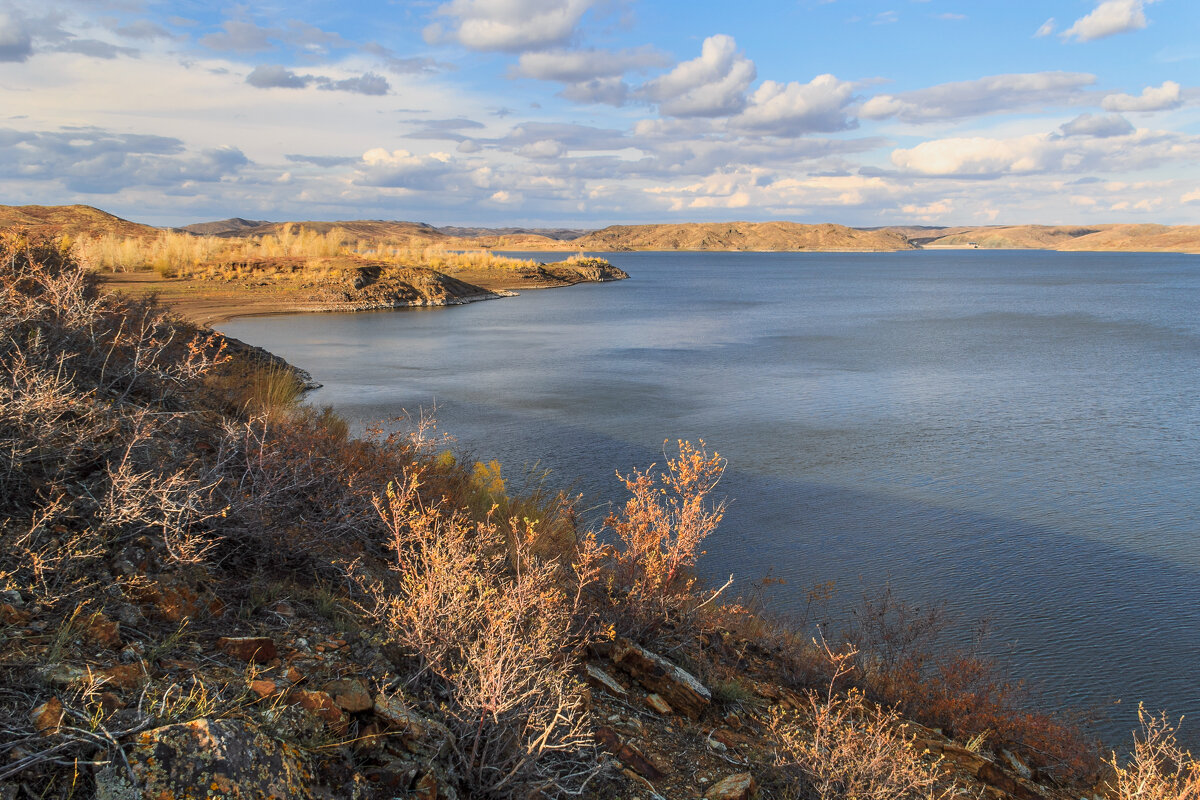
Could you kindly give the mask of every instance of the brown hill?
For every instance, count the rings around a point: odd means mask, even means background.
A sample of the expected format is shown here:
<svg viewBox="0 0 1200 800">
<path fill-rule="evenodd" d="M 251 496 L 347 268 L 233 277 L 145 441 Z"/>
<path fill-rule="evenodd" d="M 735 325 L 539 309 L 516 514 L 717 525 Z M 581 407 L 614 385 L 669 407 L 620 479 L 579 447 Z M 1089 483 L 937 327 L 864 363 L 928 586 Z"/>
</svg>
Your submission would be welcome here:
<svg viewBox="0 0 1200 800">
<path fill-rule="evenodd" d="M 1200 252 L 1200 226 L 1169 226 L 1150 224 L 1103 224 L 1091 226 L 988 226 L 976 228 L 950 228 L 939 231 L 928 231 L 919 236 L 909 232 L 910 240 L 915 244 L 926 247 L 969 247 L 973 244 L 982 249 L 1045 249 L 1069 251 L 1139 251 Z M 893 228 L 899 233 L 905 229 Z"/>
<path fill-rule="evenodd" d="M 1097 226 L 1102 229 L 1091 234 L 1073 239 L 1060 245 L 1057 249 L 1076 251 L 1155 251 L 1200 253 L 1200 226 L 1167 226 L 1151 224 L 1122 224 L 1109 226 Z"/>
<path fill-rule="evenodd" d="M 94 236 L 109 233 L 133 237 L 155 235 L 159 229 L 147 225 L 131 222 L 87 205 L 51 206 L 32 205 L 20 206 L 0 205 L 0 230 L 24 228 L 34 233 L 49 236 L 57 236 L 65 234 Z"/>
<path fill-rule="evenodd" d="M 612 226 L 586 235 L 571 242 L 574 247 L 587 250 L 703 250 L 726 251 L 783 251 L 816 250 L 890 251 L 912 249 L 906 238 L 900 234 L 884 230 L 869 231 L 830 224 L 809 225 L 787 222 L 772 222 L 762 223 L 734 222 L 730 223 L 691 223 L 624 226 Z"/>
<path fill-rule="evenodd" d="M 313 221 L 268 223 L 249 228 L 245 228 L 230 235 L 239 236 L 262 236 L 270 234 L 278 234 L 286 225 L 303 228 L 324 234 L 335 228 L 345 231 L 350 239 L 361 239 L 405 245 L 419 241 L 423 243 L 439 243 L 449 238 L 436 228 L 424 223 L 401 221 L 369 220 L 352 220 L 348 221 Z"/>
</svg>

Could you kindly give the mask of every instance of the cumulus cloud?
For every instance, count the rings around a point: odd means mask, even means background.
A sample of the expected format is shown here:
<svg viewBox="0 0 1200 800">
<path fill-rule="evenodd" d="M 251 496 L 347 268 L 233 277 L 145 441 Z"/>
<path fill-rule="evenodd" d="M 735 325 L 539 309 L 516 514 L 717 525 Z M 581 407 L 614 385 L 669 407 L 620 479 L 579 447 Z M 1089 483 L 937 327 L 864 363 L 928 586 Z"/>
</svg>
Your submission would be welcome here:
<svg viewBox="0 0 1200 800">
<path fill-rule="evenodd" d="M 1051 35 L 1056 28 L 1056 22 L 1055 18 L 1051 17 L 1044 22 L 1037 30 L 1034 34 L 1034 38 L 1042 38 Z"/>
<path fill-rule="evenodd" d="M 665 66 L 670 62 L 665 55 L 651 46 L 617 50 L 588 49 L 574 50 L 557 49 L 539 52 L 528 52 L 521 55 L 515 68 L 510 72 L 510 76 L 571 83 L 587 81 L 595 78 L 619 76 L 631 71 L 638 71 Z"/>
<path fill-rule="evenodd" d="M 625 104 L 631 94 L 631 86 L 619 77 L 605 77 L 567 84 L 559 94 L 564 98 L 578 103 L 587 104 L 599 103 L 619 107 Z"/>
<path fill-rule="evenodd" d="M 272 88 L 302 89 L 314 84 L 320 90 L 343 91 L 368 95 L 385 95 L 391 87 L 385 78 L 375 73 L 366 73 L 360 76 L 337 80 L 329 77 L 307 74 L 301 75 L 281 65 L 258 65 L 245 78 L 246 83 L 257 88 L 267 89 Z"/>
<path fill-rule="evenodd" d="M 1069 104 L 1079 99 L 1084 88 L 1095 83 L 1095 76 L 1087 73 L 1047 72 L 995 75 L 974 80 L 948 83 L 896 95 L 879 95 L 868 100 L 859 111 L 860 116 L 871 119 L 897 118 L 905 122 L 920 123 L 999 113 L 1036 109 L 1051 105 Z"/>
<path fill-rule="evenodd" d="M 1145 87 L 1140 96 L 1136 96 L 1122 93 L 1112 94 L 1105 97 L 1102 102 L 1102 108 L 1109 111 L 1128 112 L 1148 112 L 1175 109 L 1182 105 L 1181 88 L 1178 83 L 1171 81 L 1166 81 L 1159 87 Z"/>
<path fill-rule="evenodd" d="M 58 182 L 72 191 L 94 194 L 111 194 L 132 186 L 175 187 L 186 181 L 215 182 L 239 171 L 250 163 L 240 149 L 233 147 L 210 148 L 199 153 L 187 153 L 180 139 L 149 135 L 118 134 L 96 128 L 72 128 L 55 131 L 23 132 L 0 128 L 0 177 L 15 179 L 39 179 Z"/>
<path fill-rule="evenodd" d="M 313 81 L 313 75 L 299 75 L 281 65 L 259 65 L 254 68 L 246 78 L 246 83 L 259 88 L 305 88 Z"/>
<path fill-rule="evenodd" d="M 757 75 L 755 64 L 738 52 L 735 40 L 730 36 L 719 34 L 704 39 L 700 57 L 679 64 L 667 74 L 645 84 L 642 88 L 643 96 L 659 105 L 660 114 L 677 117 L 710 117 L 731 115 L 740 112 L 746 105 L 746 91 Z"/>
<path fill-rule="evenodd" d="M 1134 132 L 1134 126 L 1120 114 L 1096 115 L 1085 113 L 1059 127 L 1061 134 L 1066 137 L 1077 136 L 1089 136 L 1103 138 L 1126 135 Z"/>
<path fill-rule="evenodd" d="M 1145 0 L 1104 0 L 1089 14 L 1077 20 L 1071 27 L 1060 34 L 1064 41 L 1072 39 L 1084 42 L 1145 28 L 1147 23 L 1144 11 Z"/>
<path fill-rule="evenodd" d="M 845 108 L 853 100 L 854 84 L 839 80 L 832 74 L 819 75 L 807 84 L 792 82 L 785 84 L 767 80 L 753 93 L 745 110 L 731 121 L 731 125 L 744 130 L 775 135 L 796 135 L 812 132 L 836 132 L 854 127 L 856 123 L 847 116 Z"/>
<path fill-rule="evenodd" d="M 893 150 L 891 162 L 904 171 L 926 175 L 957 177 L 997 177 L 1001 175 L 1096 171 L 1115 172 L 1156 167 L 1168 163 L 1187 163 L 1200 156 L 1200 138 L 1173 133 L 1139 130 L 1123 136 L 1092 137 L 1066 137 L 1053 134 L 1035 134 L 1005 139 L 981 137 L 939 139 L 924 142 L 912 148 Z"/>
<path fill-rule="evenodd" d="M 525 145 L 517 150 L 518 154 L 527 158 L 538 160 L 557 159 L 567 152 L 566 147 L 560 142 L 550 139 L 543 139 Z"/>
<path fill-rule="evenodd" d="M 562 44 L 572 38 L 583 16 L 599 0 L 453 0 L 438 7 L 437 14 L 451 19 L 447 26 L 436 22 L 424 30 L 425 40 L 431 42 L 454 41 L 471 49 L 486 51 L 517 51 L 544 48 Z"/>
<path fill-rule="evenodd" d="M 368 186 L 417 190 L 441 188 L 439 184 L 441 178 L 455 169 L 448 153 L 437 153 L 421 156 L 402 149 L 390 151 L 383 148 L 375 148 L 363 153 L 357 184 Z"/>
<path fill-rule="evenodd" d="M 0 14 L 0 62 L 24 62 L 32 53 L 32 38 L 25 24 L 20 20 L 9 14 Z"/>
</svg>

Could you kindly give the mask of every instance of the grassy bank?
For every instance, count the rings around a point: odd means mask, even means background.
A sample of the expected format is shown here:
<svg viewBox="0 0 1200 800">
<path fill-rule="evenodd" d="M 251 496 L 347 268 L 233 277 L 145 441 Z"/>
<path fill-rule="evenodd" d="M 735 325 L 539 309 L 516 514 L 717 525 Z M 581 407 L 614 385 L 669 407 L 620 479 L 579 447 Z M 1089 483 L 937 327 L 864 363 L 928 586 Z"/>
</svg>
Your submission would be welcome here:
<svg viewBox="0 0 1200 800">
<path fill-rule="evenodd" d="M 499 464 L 467 463 L 425 420 L 412 421 L 406 433 L 353 439 L 336 414 L 298 405 L 302 385 L 287 367 L 255 357 L 150 300 L 105 294 L 66 246 L 7 237 L 0 241 L 0 520 L 0 797 L 537 797 L 1066 798 L 1101 790 L 1120 800 L 1194 797 L 1200 786 L 1197 764 L 1175 748 L 1167 721 L 1151 718 L 1136 761 L 1104 765 L 1094 747 L 1070 725 L 1024 707 L 1019 690 L 989 661 L 937 647 L 939 619 L 881 597 L 865 602 L 855 624 L 814 642 L 810 626 L 774 619 L 754 602 L 699 583 L 692 570 L 724 511 L 715 489 L 725 463 L 701 444 L 678 443 L 666 464 L 621 478 L 628 497 L 596 532 L 579 529 L 569 496 L 548 492 L 510 495 Z"/>
</svg>

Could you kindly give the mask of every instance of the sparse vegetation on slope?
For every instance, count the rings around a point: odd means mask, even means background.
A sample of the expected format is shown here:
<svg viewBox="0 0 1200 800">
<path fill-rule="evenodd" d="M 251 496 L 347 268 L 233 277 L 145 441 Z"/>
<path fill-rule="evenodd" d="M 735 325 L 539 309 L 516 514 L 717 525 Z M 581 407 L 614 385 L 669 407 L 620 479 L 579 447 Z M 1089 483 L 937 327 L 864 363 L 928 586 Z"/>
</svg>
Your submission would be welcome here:
<svg viewBox="0 0 1200 800">
<path fill-rule="evenodd" d="M 662 471 L 635 472 L 622 480 L 631 497 L 597 533 L 578 530 L 569 497 L 547 491 L 512 497 L 498 465 L 465 462 L 422 421 L 406 432 L 352 439 L 336 413 L 300 406 L 298 377 L 277 363 L 184 321 L 153 302 L 104 294 L 63 245 L 0 236 L 0 745 L 0 796 L 7 798 L 138 797 L 395 798 L 659 797 L 746 800 L 753 796 L 826 800 L 895 797 L 1078 798 L 1090 767 L 1061 757 L 1064 746 L 1085 747 L 1063 727 L 1057 756 L 999 717 L 985 732 L 919 707 L 923 697 L 945 697 L 952 707 L 977 705 L 982 694 L 943 678 L 903 621 L 915 616 L 874 613 L 856 648 L 811 642 L 805 628 L 779 623 L 697 581 L 692 567 L 723 512 L 714 494 L 724 461 L 682 441 Z M 1131 766 L 1114 761 L 1109 790 L 1115 800 L 1190 798 L 1196 783 L 1196 762 L 1176 747 L 1169 725 L 1153 720 Z"/>
</svg>

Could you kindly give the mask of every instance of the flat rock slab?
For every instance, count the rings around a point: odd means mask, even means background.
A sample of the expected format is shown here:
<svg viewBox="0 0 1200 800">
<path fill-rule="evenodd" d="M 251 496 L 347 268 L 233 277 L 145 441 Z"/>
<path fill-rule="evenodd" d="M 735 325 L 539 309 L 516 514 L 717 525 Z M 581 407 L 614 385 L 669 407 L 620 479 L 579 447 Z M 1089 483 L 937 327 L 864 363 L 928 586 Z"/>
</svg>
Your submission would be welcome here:
<svg viewBox="0 0 1200 800">
<path fill-rule="evenodd" d="M 711 693 L 697 678 L 664 658 L 645 649 L 626 639 L 619 639 L 614 643 L 610 656 L 611 660 L 647 689 L 661 696 L 674 710 L 692 719 L 698 719 L 711 703 Z"/>
</svg>

